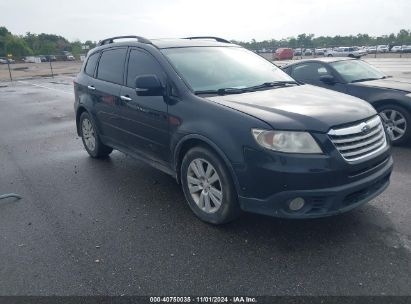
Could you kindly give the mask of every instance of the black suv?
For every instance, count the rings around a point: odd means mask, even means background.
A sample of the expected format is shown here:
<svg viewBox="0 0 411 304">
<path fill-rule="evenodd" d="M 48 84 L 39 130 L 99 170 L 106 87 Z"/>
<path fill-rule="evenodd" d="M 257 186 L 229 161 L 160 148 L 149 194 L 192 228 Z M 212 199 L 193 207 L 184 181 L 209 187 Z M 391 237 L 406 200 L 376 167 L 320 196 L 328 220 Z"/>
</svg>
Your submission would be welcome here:
<svg viewBox="0 0 411 304">
<path fill-rule="evenodd" d="M 348 211 L 374 198 L 388 186 L 393 164 L 390 154 L 390 144 L 380 117 L 368 103 L 354 97 L 297 82 L 270 62 L 255 54 L 224 39 L 213 37 L 193 37 L 182 39 L 149 40 L 139 36 L 125 36 L 106 39 L 88 54 L 83 67 L 74 82 L 77 131 L 88 153 L 94 158 L 107 157 L 114 148 L 144 161 L 175 177 L 181 185 L 190 207 L 199 218 L 209 223 L 220 224 L 234 219 L 241 210 L 274 216 L 293 218 L 309 218 L 326 216 Z M 121 38 L 128 38 L 134 41 L 114 42 Z"/>
</svg>

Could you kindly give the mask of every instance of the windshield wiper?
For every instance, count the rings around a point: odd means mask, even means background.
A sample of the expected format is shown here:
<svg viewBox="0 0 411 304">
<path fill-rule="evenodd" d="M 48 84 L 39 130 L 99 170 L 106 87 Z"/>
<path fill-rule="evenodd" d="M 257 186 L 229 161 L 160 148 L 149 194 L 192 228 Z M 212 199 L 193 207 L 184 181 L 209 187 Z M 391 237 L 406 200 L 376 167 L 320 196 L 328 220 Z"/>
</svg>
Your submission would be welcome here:
<svg viewBox="0 0 411 304">
<path fill-rule="evenodd" d="M 193 93 L 198 94 L 217 94 L 221 95 L 232 94 L 238 94 L 255 91 L 255 90 L 264 88 L 279 87 L 283 87 L 292 84 L 298 84 L 298 82 L 294 81 L 275 81 L 273 82 L 266 82 L 259 85 L 249 87 L 241 88 L 231 87 L 218 89 L 216 90 L 204 90 L 196 91 Z"/>
<path fill-rule="evenodd" d="M 266 82 L 259 85 L 254 86 L 246 88 L 252 90 L 263 88 L 272 87 L 283 87 L 292 84 L 299 84 L 298 82 L 294 81 L 276 81 L 272 82 Z"/>
<path fill-rule="evenodd" d="M 350 82 L 353 83 L 367 81 L 382 79 L 385 77 L 381 77 L 383 78 L 369 78 L 357 79 Z"/>
<path fill-rule="evenodd" d="M 196 94 L 216 94 L 220 95 L 233 94 L 239 94 L 252 91 L 247 88 L 238 88 L 231 87 L 227 88 L 223 88 L 215 90 L 203 90 L 193 92 Z"/>
</svg>

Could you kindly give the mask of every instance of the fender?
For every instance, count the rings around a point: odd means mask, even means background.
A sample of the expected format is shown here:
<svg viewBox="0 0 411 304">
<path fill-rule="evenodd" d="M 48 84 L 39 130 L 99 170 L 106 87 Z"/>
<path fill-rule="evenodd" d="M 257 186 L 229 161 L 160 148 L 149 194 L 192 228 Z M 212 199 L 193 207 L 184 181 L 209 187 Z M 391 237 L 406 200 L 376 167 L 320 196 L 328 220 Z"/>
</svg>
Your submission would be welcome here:
<svg viewBox="0 0 411 304">
<path fill-rule="evenodd" d="M 176 173 L 177 178 L 177 182 L 179 182 L 179 177 L 180 175 L 178 165 L 178 156 L 184 143 L 192 139 L 196 139 L 202 141 L 211 147 L 222 159 L 229 170 L 231 176 L 238 194 L 242 193 L 241 192 L 241 188 L 232 165 L 228 158 L 225 154 L 213 141 L 206 137 L 202 135 L 198 134 L 189 134 L 182 137 L 177 143 L 174 149 L 173 158 L 173 167 Z"/>
<path fill-rule="evenodd" d="M 78 101 L 75 106 L 76 123 L 77 131 L 77 132 L 80 137 L 79 130 L 79 120 L 78 113 L 81 108 L 85 109 L 90 115 L 93 120 L 98 132 L 100 132 L 100 125 L 97 123 L 98 121 L 95 116 L 95 114 L 93 110 L 93 103 L 90 97 L 89 96 L 84 94 L 85 95 L 81 95 L 78 99 Z"/>
</svg>

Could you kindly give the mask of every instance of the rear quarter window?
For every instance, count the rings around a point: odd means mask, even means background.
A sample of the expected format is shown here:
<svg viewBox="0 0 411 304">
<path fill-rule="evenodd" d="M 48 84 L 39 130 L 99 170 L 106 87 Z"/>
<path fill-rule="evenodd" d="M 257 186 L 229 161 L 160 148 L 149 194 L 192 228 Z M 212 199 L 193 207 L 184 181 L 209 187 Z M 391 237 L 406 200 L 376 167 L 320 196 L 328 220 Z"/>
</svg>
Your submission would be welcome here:
<svg viewBox="0 0 411 304">
<path fill-rule="evenodd" d="M 85 73 L 93 77 L 94 75 L 95 70 L 100 53 L 98 52 L 89 56 L 89 57 L 86 64 L 85 69 Z"/>
</svg>

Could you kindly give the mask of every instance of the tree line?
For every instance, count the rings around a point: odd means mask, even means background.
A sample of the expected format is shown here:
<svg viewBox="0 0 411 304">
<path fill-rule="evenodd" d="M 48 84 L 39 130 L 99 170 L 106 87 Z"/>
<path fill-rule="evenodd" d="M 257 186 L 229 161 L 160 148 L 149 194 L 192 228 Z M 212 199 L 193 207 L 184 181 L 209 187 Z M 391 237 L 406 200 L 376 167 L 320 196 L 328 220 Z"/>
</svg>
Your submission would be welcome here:
<svg viewBox="0 0 411 304">
<path fill-rule="evenodd" d="M 371 36 L 367 34 L 361 34 L 345 36 L 335 35 L 337 36 L 321 36 L 317 37 L 313 34 L 301 34 L 296 37 L 290 37 L 280 40 L 270 39 L 272 40 L 257 41 L 253 39 L 249 42 L 245 42 L 233 40 L 233 42 L 249 49 L 255 50 L 268 49 L 275 49 L 279 47 L 302 48 L 323 48 L 343 46 L 365 46 L 388 45 L 411 45 L 411 30 L 402 29 L 396 34 L 392 33 L 388 35 L 384 35 L 376 37 Z"/>
<path fill-rule="evenodd" d="M 58 35 L 42 33 L 40 34 L 35 34 L 28 32 L 24 35 L 13 35 L 5 26 L 0 26 L 0 57 L 5 57 L 9 54 L 16 58 L 25 56 L 36 55 L 60 55 L 65 51 L 70 52 L 75 55 L 86 53 L 82 48 L 83 45 L 88 45 L 89 48 L 93 48 L 97 43 L 88 40 L 83 43 L 80 41 L 69 42 L 66 38 Z"/>
<path fill-rule="evenodd" d="M 387 45 L 411 45 L 411 30 L 402 29 L 396 34 L 393 33 L 376 37 L 371 36 L 367 34 L 361 34 L 345 36 L 335 35 L 337 36 L 321 36 L 317 37 L 313 34 L 301 34 L 296 37 L 290 37 L 279 40 L 274 39 L 261 41 L 257 41 L 253 39 L 249 42 L 233 40 L 231 41 L 252 50 L 271 49 L 275 49 L 279 47 L 302 48 L 320 48 L 340 46 L 364 46 Z M 31 55 L 60 55 L 64 50 L 76 55 L 87 52 L 81 48 L 85 45 L 92 49 L 97 43 L 87 39 L 84 43 L 80 41 L 69 42 L 66 38 L 58 35 L 42 33 L 40 34 L 35 34 L 28 32 L 24 35 L 13 35 L 5 26 L 0 26 L 0 56 L 4 57 L 11 53 L 14 58 Z"/>
</svg>

